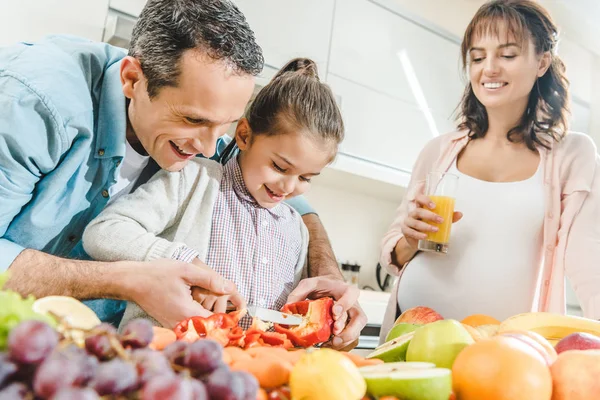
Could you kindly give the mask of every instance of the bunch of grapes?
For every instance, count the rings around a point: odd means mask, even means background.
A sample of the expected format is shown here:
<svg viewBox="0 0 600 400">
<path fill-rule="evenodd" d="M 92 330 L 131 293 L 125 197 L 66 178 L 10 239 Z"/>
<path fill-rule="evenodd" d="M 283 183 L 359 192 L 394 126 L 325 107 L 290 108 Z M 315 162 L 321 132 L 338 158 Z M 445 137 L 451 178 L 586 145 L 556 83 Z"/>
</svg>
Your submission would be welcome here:
<svg viewBox="0 0 600 400">
<path fill-rule="evenodd" d="M 15 399 L 90 400 L 104 397 L 149 400 L 159 399 L 204 400 L 256 400 L 259 384 L 251 374 L 231 370 L 223 361 L 223 350 L 220 344 L 208 339 L 189 343 L 178 341 L 171 344 L 162 352 L 153 350 L 148 347 L 153 337 L 152 325 L 147 320 L 132 320 L 119 335 L 112 325 L 102 324 L 85 334 L 85 349 L 65 340 L 45 322 L 30 320 L 19 324 L 9 334 L 7 351 L 0 354 L 0 400 Z"/>
</svg>

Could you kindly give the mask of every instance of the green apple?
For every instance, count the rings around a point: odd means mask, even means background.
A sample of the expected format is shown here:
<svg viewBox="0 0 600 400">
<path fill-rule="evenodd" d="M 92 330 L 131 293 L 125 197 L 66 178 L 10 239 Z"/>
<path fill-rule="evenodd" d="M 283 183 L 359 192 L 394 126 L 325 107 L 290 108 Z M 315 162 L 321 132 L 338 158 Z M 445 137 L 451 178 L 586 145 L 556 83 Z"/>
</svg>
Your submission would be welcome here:
<svg viewBox="0 0 600 400">
<path fill-rule="evenodd" d="M 389 332 L 386 337 L 386 342 L 387 342 L 394 339 L 407 333 L 412 332 L 419 328 L 421 325 L 416 324 L 402 323 L 398 323 L 400 324 L 395 325 Z"/>
<path fill-rule="evenodd" d="M 425 325 L 414 332 L 414 335 L 409 344 L 406 355 L 406 361 L 412 361 L 433 362 L 437 367 L 446 368 L 451 368 L 455 359 L 464 348 L 474 342 L 473 338 L 459 321 L 448 319 L 438 321 Z"/>
<path fill-rule="evenodd" d="M 372 366 L 366 371 L 361 368 L 361 373 L 367 384 L 367 393 L 373 397 L 392 396 L 405 400 L 447 400 L 451 394 L 452 390 L 451 370 L 444 368 L 418 367 L 411 367 L 407 366 L 398 368 L 395 364 L 413 364 L 412 363 L 395 363 Z M 415 363 L 418 364 L 429 364 L 427 363 Z"/>
<path fill-rule="evenodd" d="M 367 358 L 376 358 L 386 362 L 390 362 L 405 361 L 407 349 L 414 334 L 414 332 L 410 332 L 385 343 L 375 349 L 372 353 L 367 356 Z"/>
</svg>

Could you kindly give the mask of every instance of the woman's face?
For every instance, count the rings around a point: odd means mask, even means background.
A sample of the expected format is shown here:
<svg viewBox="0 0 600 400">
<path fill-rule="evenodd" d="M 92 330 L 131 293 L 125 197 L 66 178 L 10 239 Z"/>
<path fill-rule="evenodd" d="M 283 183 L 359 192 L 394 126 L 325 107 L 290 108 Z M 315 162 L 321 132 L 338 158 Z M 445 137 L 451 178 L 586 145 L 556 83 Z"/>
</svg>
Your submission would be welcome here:
<svg viewBox="0 0 600 400">
<path fill-rule="evenodd" d="M 542 55 L 536 54 L 534 44 L 530 37 L 525 40 L 516 39 L 505 27 L 500 29 L 497 35 L 492 34 L 480 35 L 474 38 L 468 54 L 468 66 L 470 82 L 476 97 L 488 110 L 500 109 L 506 106 L 525 108 L 527 104 L 531 90 L 535 90 L 534 86 L 537 79 L 544 75 L 549 66 L 550 60 L 549 52 Z"/>
</svg>

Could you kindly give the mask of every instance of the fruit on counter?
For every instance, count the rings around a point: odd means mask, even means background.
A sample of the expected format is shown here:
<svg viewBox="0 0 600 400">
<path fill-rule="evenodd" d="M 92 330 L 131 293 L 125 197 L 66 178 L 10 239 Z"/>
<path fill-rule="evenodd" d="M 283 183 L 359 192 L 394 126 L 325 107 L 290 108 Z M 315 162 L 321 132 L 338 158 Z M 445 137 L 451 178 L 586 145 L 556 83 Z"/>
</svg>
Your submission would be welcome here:
<svg viewBox="0 0 600 400">
<path fill-rule="evenodd" d="M 393 363 L 361 368 L 361 373 L 366 382 L 368 394 L 379 398 L 383 396 L 395 396 L 401 399 L 412 400 L 448 400 L 452 390 L 452 385 L 451 370 L 444 368 L 436 368 L 432 363 L 408 363 Z"/>
<path fill-rule="evenodd" d="M 412 332 L 419 328 L 421 325 L 417 324 L 403 323 L 402 322 L 393 326 L 387 335 L 385 341 L 387 342 L 398 337 L 410 332 Z"/>
<path fill-rule="evenodd" d="M 72 297 L 64 296 L 48 296 L 37 299 L 33 304 L 33 310 L 41 314 L 48 314 L 56 316 L 71 328 L 84 329 L 91 329 L 100 324 L 101 322 L 94 311 L 78 300 Z"/>
<path fill-rule="evenodd" d="M 480 341 L 464 349 L 457 357 L 452 368 L 453 390 L 458 400 L 550 400 L 552 393 L 552 379 L 545 358 L 531 346 L 514 337 L 500 336 Z"/>
<path fill-rule="evenodd" d="M 581 332 L 577 332 L 569 335 L 565 337 L 558 342 L 555 347 L 557 353 L 559 354 L 565 351 L 570 350 L 583 350 L 600 349 L 600 337 L 586 333 Z"/>
<path fill-rule="evenodd" d="M 0 290 L 0 347 L 0 351 L 6 348 L 8 335 L 11 330 L 21 322 L 27 320 L 37 320 L 42 321 L 51 326 L 56 326 L 56 321 L 50 316 L 41 314 L 33 310 L 33 305 L 36 299 L 32 296 L 24 298 L 17 293 L 9 290 Z M 8 273 L 0 273 L 0 289 L 1 289 L 8 278 Z"/>
<path fill-rule="evenodd" d="M 474 328 L 478 330 L 482 337 L 483 338 L 488 338 L 493 336 L 497 334 L 499 329 L 499 325 L 481 325 Z"/>
<path fill-rule="evenodd" d="M 513 331 L 509 332 L 505 332 L 498 334 L 501 336 L 507 336 L 516 338 L 531 346 L 542 355 L 545 359 L 548 365 L 552 365 L 556 361 L 557 357 L 557 353 L 553 346 L 543 337 L 535 332 L 527 331 Z"/>
<path fill-rule="evenodd" d="M 553 381 L 553 391 L 552 400 L 588 400 L 600 398 L 600 381 L 598 378 L 600 375 L 600 350 L 571 350 L 560 353 L 557 360 L 552 366 L 551 370 Z"/>
<path fill-rule="evenodd" d="M 366 394 L 366 384 L 357 367 L 346 357 L 334 350 L 325 348 L 308 350 L 295 365 L 291 373 L 289 385 L 294 399 L 313 400 L 359 400 Z"/>
<path fill-rule="evenodd" d="M 151 343 L 153 329 L 145 323 L 133 319 L 119 335 L 114 328 L 102 325 L 87 331 L 80 330 L 85 336 L 85 347 L 79 347 L 66 335 L 59 340 L 59 334 L 43 322 L 28 319 L 10 331 L 8 351 L 0 354 L 0 399 L 36 398 L 53 399 L 96 399 L 100 396 L 151 400 L 155 399 L 186 398 L 197 400 L 216 399 L 238 400 L 255 399 L 258 392 L 258 383 L 252 375 L 243 371 L 231 371 L 223 361 L 223 348 L 214 341 L 207 339 L 190 343 L 179 341 L 170 344 L 161 353 L 146 346 Z"/>
<path fill-rule="evenodd" d="M 483 339 L 483 337 L 480 331 L 476 328 L 472 326 L 462 323 L 462 325 L 467 331 L 470 334 L 474 341 L 478 341 L 482 339 Z"/>
<path fill-rule="evenodd" d="M 425 325 L 414 332 L 414 335 L 408 346 L 406 357 L 406 361 L 414 361 L 433 362 L 437 367 L 446 368 L 451 368 L 455 359 L 464 348 L 474 343 L 474 340 L 461 323 L 455 320 L 449 319 L 447 320 L 441 320 Z"/>
<path fill-rule="evenodd" d="M 407 350 L 411 341 L 415 334 L 415 332 L 413 331 L 384 343 L 378 347 L 366 357 L 369 359 L 378 359 L 387 362 L 405 361 Z"/>
<path fill-rule="evenodd" d="M 394 325 L 401 323 L 421 324 L 425 324 L 444 319 L 441 315 L 432 309 L 428 307 L 421 306 L 417 306 L 409 309 L 403 312 L 396 320 Z"/>
<path fill-rule="evenodd" d="M 461 323 L 472 326 L 473 327 L 477 327 L 483 325 L 500 325 L 501 322 L 494 318 L 490 316 L 483 314 L 473 314 L 464 318 Z"/>
<path fill-rule="evenodd" d="M 535 332 L 541 335 L 549 341 L 558 341 L 573 333 L 580 332 L 588 333 L 593 335 L 600 336 L 600 322 L 593 320 L 581 317 L 543 312 L 530 312 L 516 315 L 507 319 L 500 324 L 499 332 L 526 330 Z"/>
<path fill-rule="evenodd" d="M 309 347 L 329 340 L 333 330 L 333 323 L 334 323 L 332 310 L 333 304 L 333 299 L 328 297 L 315 300 L 306 300 L 284 305 L 281 310 L 283 312 L 303 316 L 303 322 L 297 326 L 290 326 L 274 324 L 275 331 L 282 334 L 285 334 L 294 345 L 300 347 Z"/>
</svg>

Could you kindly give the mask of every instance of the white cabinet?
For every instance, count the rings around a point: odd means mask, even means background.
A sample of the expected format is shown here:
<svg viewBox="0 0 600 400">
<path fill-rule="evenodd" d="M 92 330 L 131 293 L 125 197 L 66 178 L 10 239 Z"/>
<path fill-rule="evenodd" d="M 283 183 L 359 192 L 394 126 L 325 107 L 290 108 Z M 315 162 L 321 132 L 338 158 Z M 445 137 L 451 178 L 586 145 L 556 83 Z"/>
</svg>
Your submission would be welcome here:
<svg viewBox="0 0 600 400">
<path fill-rule="evenodd" d="M 291 59 L 297 57 L 308 57 L 317 62 L 320 75 L 324 77 L 327 69 L 327 63 L 334 6 L 334 0 L 305 0 L 301 1 L 289 0 L 234 0 L 244 14 L 256 36 L 258 44 L 262 47 L 267 64 L 278 69 Z"/>
<path fill-rule="evenodd" d="M 99 41 L 101 40 L 108 8 L 108 0 L 20 0 L 18 1 L 3 1 L 0 11 L 0 45 L 8 45 L 20 41 L 36 41 L 49 34 L 69 34 Z"/>
<path fill-rule="evenodd" d="M 332 37 L 329 73 L 345 78 L 395 99 L 414 105 L 424 110 L 429 109 L 439 117 L 449 121 L 459 101 L 464 86 L 461 79 L 458 44 L 372 2 L 364 0 L 346 0 L 337 2 Z M 442 133 L 446 130 L 441 126 L 436 129 Z M 423 130 L 423 134 L 428 135 L 428 130 Z"/>
</svg>

